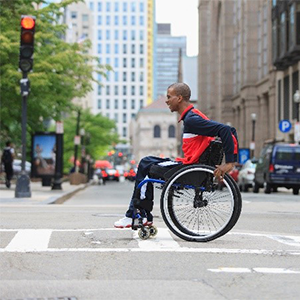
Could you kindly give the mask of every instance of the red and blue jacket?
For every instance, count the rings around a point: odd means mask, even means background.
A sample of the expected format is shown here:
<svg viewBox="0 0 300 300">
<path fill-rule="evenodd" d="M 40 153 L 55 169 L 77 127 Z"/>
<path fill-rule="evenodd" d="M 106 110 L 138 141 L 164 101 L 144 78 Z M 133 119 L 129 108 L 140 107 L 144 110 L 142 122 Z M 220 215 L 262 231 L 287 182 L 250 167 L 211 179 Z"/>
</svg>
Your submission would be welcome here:
<svg viewBox="0 0 300 300">
<path fill-rule="evenodd" d="M 183 135 L 183 142 L 182 149 L 184 154 L 184 158 L 176 158 L 176 161 L 180 161 L 184 164 L 190 164 L 197 163 L 201 155 L 209 145 L 211 141 L 215 139 L 215 137 L 220 137 L 222 141 L 225 158 L 226 163 L 237 161 L 238 145 L 238 141 L 236 129 L 230 126 L 224 124 L 209 120 L 208 117 L 198 110 L 193 107 L 193 105 L 189 105 L 182 114 L 178 122 L 183 120 L 184 124 Z"/>
</svg>

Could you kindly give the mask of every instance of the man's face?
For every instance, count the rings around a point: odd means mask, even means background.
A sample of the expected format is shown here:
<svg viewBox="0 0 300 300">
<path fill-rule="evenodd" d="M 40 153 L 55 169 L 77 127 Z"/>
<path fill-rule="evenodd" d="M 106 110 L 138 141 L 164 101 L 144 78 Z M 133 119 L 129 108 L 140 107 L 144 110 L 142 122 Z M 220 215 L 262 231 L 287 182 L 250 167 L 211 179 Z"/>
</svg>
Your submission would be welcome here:
<svg viewBox="0 0 300 300">
<path fill-rule="evenodd" d="M 178 111 L 179 105 L 182 98 L 182 96 L 181 95 L 177 96 L 173 88 L 169 88 L 167 92 L 167 97 L 166 104 L 168 105 L 171 112 Z"/>
</svg>

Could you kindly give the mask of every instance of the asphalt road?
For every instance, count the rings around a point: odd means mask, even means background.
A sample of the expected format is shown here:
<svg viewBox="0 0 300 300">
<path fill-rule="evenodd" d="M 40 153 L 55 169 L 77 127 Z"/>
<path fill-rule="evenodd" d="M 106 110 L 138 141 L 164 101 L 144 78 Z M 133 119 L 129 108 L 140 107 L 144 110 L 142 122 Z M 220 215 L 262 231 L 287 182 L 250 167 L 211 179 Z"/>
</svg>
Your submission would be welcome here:
<svg viewBox="0 0 300 300">
<path fill-rule="evenodd" d="M 94 185 L 78 193 L 62 205 L 20 206 L 0 207 L 0 299 L 11 299 L 68 297 L 76 299 L 266 299 L 299 299 L 300 287 L 300 197 L 292 195 L 291 191 L 281 191 L 272 195 L 243 193 L 243 210 L 239 221 L 230 233 L 209 243 L 198 243 L 186 242 L 171 234 L 164 224 L 159 211 L 159 195 L 160 191 L 156 191 L 155 224 L 159 229 L 157 237 L 146 241 L 139 240 L 135 231 L 127 230 L 118 230 L 113 228 L 114 221 L 122 217 L 127 208 L 133 185 L 129 182 L 118 183 L 109 181 L 105 186 Z"/>
</svg>

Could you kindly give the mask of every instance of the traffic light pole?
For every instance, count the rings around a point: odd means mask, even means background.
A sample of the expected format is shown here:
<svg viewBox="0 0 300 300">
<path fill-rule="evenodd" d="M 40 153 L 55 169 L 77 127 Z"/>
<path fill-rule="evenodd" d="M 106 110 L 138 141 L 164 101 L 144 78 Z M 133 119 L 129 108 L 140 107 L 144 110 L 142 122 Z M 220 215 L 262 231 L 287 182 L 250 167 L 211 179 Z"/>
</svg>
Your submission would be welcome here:
<svg viewBox="0 0 300 300">
<path fill-rule="evenodd" d="M 17 179 L 16 186 L 15 194 L 15 198 L 18 198 L 31 197 L 30 183 L 30 179 L 25 170 L 26 154 L 26 135 L 27 113 L 27 97 L 29 94 L 29 81 L 27 77 L 27 73 L 23 72 L 23 77 L 20 82 L 21 84 L 22 106 L 22 124 L 21 122 L 22 128 L 22 157 L 21 172 Z"/>
</svg>

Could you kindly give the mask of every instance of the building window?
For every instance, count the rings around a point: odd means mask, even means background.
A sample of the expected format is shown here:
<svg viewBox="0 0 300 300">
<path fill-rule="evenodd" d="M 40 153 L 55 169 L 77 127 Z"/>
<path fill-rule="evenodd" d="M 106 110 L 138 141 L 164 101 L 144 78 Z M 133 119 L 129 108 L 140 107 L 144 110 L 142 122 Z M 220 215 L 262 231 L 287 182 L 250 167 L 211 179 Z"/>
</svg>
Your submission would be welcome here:
<svg viewBox="0 0 300 300">
<path fill-rule="evenodd" d="M 98 11 L 102 11 L 102 3 L 100 2 L 98 2 Z"/>
<path fill-rule="evenodd" d="M 136 115 L 137 114 L 133 113 L 131 115 L 131 119 L 135 119 Z"/>
<path fill-rule="evenodd" d="M 135 109 L 135 99 L 132 99 L 131 102 L 131 109 Z"/>
<path fill-rule="evenodd" d="M 117 58 L 114 59 L 114 64 L 115 68 L 118 68 L 119 66 L 119 59 Z"/>
<path fill-rule="evenodd" d="M 283 104 L 284 104 L 283 107 L 284 111 L 283 112 L 283 116 L 285 120 L 289 120 L 290 118 L 290 101 L 289 96 L 290 92 L 289 83 L 289 76 L 285 76 L 284 79 L 283 84 L 284 82 L 283 91 L 283 97 L 284 95 Z"/>
<path fill-rule="evenodd" d="M 123 44 L 123 54 L 127 54 L 127 45 L 125 44 Z"/>
<path fill-rule="evenodd" d="M 114 77 L 115 82 L 118 82 L 119 78 L 118 80 L 118 72 L 116 71 L 115 70 Z"/>
<path fill-rule="evenodd" d="M 102 103 L 101 99 L 98 99 L 98 109 L 101 109 L 102 107 Z"/>
<path fill-rule="evenodd" d="M 127 40 L 127 30 L 123 30 L 123 40 Z"/>
<path fill-rule="evenodd" d="M 115 113 L 114 115 L 114 119 L 117 124 L 118 122 L 118 113 Z"/>
<path fill-rule="evenodd" d="M 127 109 L 127 103 L 126 99 L 123 99 L 123 109 Z"/>
<path fill-rule="evenodd" d="M 123 67 L 126 68 L 127 66 L 127 59 L 125 58 L 123 58 Z"/>
<path fill-rule="evenodd" d="M 102 31 L 100 30 L 98 30 L 98 40 L 102 40 Z"/>
<path fill-rule="evenodd" d="M 144 17 L 142 16 L 140 16 L 140 26 L 144 26 Z"/>
<path fill-rule="evenodd" d="M 110 12 L 110 2 L 107 2 L 106 5 L 106 12 Z"/>
<path fill-rule="evenodd" d="M 118 54 L 119 52 L 119 45 L 117 44 L 115 44 L 115 54 Z"/>
<path fill-rule="evenodd" d="M 106 54 L 110 54 L 110 44 L 106 44 Z"/>
<path fill-rule="evenodd" d="M 106 30 L 106 39 L 109 40 L 110 40 L 110 31 L 108 30 Z"/>
<path fill-rule="evenodd" d="M 135 80 L 135 72 L 131 72 L 131 81 L 134 82 Z"/>
<path fill-rule="evenodd" d="M 119 38 L 119 31 L 117 30 L 114 31 L 114 36 L 115 40 L 118 40 Z"/>
<path fill-rule="evenodd" d="M 140 78 L 139 76 L 140 82 L 142 82 L 144 81 L 144 73 L 142 72 L 140 72 Z"/>
<path fill-rule="evenodd" d="M 123 123 L 126 123 L 127 121 L 127 114 L 125 113 L 123 113 Z"/>
<path fill-rule="evenodd" d="M 132 96 L 135 95 L 135 86 L 131 86 L 131 94 Z"/>
<path fill-rule="evenodd" d="M 135 46 L 133 43 L 131 46 L 131 54 L 135 54 Z"/>
<path fill-rule="evenodd" d="M 132 58 L 131 61 L 131 67 L 134 68 L 135 68 L 135 58 Z"/>
<path fill-rule="evenodd" d="M 91 2 L 89 4 L 89 8 L 92 12 L 94 9 L 94 4 L 95 3 Z"/>
<path fill-rule="evenodd" d="M 117 1 L 115 4 L 114 11 L 117 12 L 119 11 L 119 4 Z"/>
<path fill-rule="evenodd" d="M 114 18 L 114 25 L 119 25 L 119 18 L 120 17 L 116 16 Z"/>
<path fill-rule="evenodd" d="M 144 94 L 144 87 L 142 86 L 140 86 L 140 96 L 143 96 Z"/>
<path fill-rule="evenodd" d="M 102 17 L 100 14 L 98 17 L 98 25 L 102 25 Z"/>
<path fill-rule="evenodd" d="M 123 25 L 127 25 L 127 16 L 123 16 Z"/>
<path fill-rule="evenodd" d="M 118 85 L 114 86 L 114 94 L 117 95 L 118 95 L 118 86 L 116 86 Z"/>
<path fill-rule="evenodd" d="M 131 16 L 131 25 L 134 25 L 132 26 L 136 25 L 136 20 L 135 16 Z"/>
<path fill-rule="evenodd" d="M 125 127 L 123 127 L 123 137 L 126 137 L 127 135 L 127 128 Z"/>
<path fill-rule="evenodd" d="M 144 59 L 142 58 L 140 58 L 140 68 L 143 68 L 144 66 Z"/>
<path fill-rule="evenodd" d="M 76 11 L 72 11 L 71 13 L 71 17 L 72 19 L 76 19 L 77 17 L 77 12 Z"/>
<path fill-rule="evenodd" d="M 123 72 L 123 81 L 126 82 L 127 80 L 127 72 Z"/>
<path fill-rule="evenodd" d="M 114 108 L 117 109 L 118 109 L 118 99 L 115 99 L 114 102 Z"/>
<path fill-rule="evenodd" d="M 106 16 L 106 25 L 110 25 L 110 16 Z"/>
<path fill-rule="evenodd" d="M 136 4 L 137 3 L 133 2 L 131 4 L 131 12 L 135 12 L 136 10 Z"/>
<path fill-rule="evenodd" d="M 174 125 L 170 125 L 168 129 L 168 137 L 171 138 L 175 138 L 175 126 Z"/>
<path fill-rule="evenodd" d="M 102 93 L 102 86 L 98 85 L 98 95 L 101 95 Z"/>
<path fill-rule="evenodd" d="M 106 99 L 106 109 L 110 109 L 110 100 L 108 99 Z"/>
<path fill-rule="evenodd" d="M 286 12 L 282 12 L 280 16 L 280 56 L 284 56 L 284 55 L 286 51 L 286 42 L 287 38 L 286 23 Z"/>
<path fill-rule="evenodd" d="M 159 125 L 155 125 L 154 128 L 154 133 L 153 137 L 156 138 L 160 138 L 161 136 L 161 129 Z"/>
<path fill-rule="evenodd" d="M 110 86 L 106 86 L 106 95 L 110 95 Z"/>
<path fill-rule="evenodd" d="M 127 12 L 127 4 L 125 1 L 123 4 L 123 12 Z"/>
<path fill-rule="evenodd" d="M 131 40 L 135 40 L 135 32 L 133 29 L 131 32 Z"/>
<path fill-rule="evenodd" d="M 144 46 L 142 43 L 140 46 L 140 54 L 144 54 Z"/>
<path fill-rule="evenodd" d="M 140 2 L 140 12 L 144 12 L 144 3 Z"/>
<path fill-rule="evenodd" d="M 141 41 L 144 40 L 144 31 L 142 30 L 140 30 L 140 39 Z"/>
<path fill-rule="evenodd" d="M 296 90 L 299 90 L 299 71 L 295 71 L 292 75 L 292 92 L 293 96 L 295 94 Z M 297 119 L 298 113 L 299 113 L 297 109 L 298 108 L 296 102 L 293 101 L 292 114 L 292 119 Z"/>
<path fill-rule="evenodd" d="M 102 44 L 98 44 L 98 54 L 101 54 L 102 52 Z"/>
<path fill-rule="evenodd" d="M 82 21 L 84 22 L 88 22 L 88 18 L 89 19 L 87 14 L 83 14 L 82 17 Z"/>
<path fill-rule="evenodd" d="M 127 95 L 127 87 L 125 86 L 123 86 L 123 95 Z"/>
<path fill-rule="evenodd" d="M 140 109 L 143 108 L 144 104 L 142 103 L 144 103 L 143 99 L 140 99 Z"/>
</svg>

